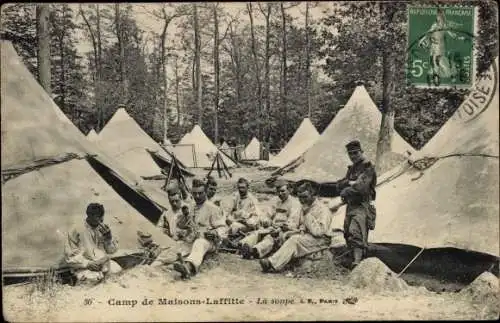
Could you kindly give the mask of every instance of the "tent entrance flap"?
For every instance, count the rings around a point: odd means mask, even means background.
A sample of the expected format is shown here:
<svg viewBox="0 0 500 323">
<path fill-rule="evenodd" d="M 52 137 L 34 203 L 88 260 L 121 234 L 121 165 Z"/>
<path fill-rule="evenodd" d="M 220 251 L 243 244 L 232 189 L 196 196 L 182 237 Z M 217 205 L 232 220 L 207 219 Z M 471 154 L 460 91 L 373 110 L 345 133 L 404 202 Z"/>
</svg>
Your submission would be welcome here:
<svg viewBox="0 0 500 323">
<path fill-rule="evenodd" d="M 499 269 L 499 259 L 495 256 L 488 254 L 456 248 L 446 247 L 448 248 L 437 248 L 425 249 L 405 271 L 406 274 L 413 274 L 426 276 L 446 282 L 465 284 L 469 284 L 482 273 L 488 270 L 498 277 Z M 392 270 L 398 273 L 402 271 L 419 252 L 422 248 L 410 245 L 386 243 L 374 243 L 369 245 L 367 257 L 377 257 L 382 261 Z"/>
<path fill-rule="evenodd" d="M 154 203 L 143 195 L 135 190 L 114 174 L 112 170 L 94 158 L 90 156 L 87 159 L 89 163 L 95 171 L 99 173 L 102 178 L 126 201 L 153 224 L 157 223 L 163 211 Z"/>
</svg>

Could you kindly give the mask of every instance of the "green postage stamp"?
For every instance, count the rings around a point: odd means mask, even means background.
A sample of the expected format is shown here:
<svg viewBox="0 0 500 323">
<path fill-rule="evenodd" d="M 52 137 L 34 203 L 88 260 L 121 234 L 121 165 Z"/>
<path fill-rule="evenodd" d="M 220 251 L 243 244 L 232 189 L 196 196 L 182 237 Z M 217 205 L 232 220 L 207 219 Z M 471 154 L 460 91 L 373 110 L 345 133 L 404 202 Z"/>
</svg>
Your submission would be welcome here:
<svg viewBox="0 0 500 323">
<path fill-rule="evenodd" d="M 470 6 L 449 6 L 445 7 L 431 6 L 409 6 L 408 11 L 408 44 L 407 67 L 407 82 L 417 87 L 438 88 L 447 88 L 451 87 L 464 88 L 471 87 L 474 82 L 475 72 L 474 37 L 477 32 L 477 24 L 476 7 Z"/>
</svg>

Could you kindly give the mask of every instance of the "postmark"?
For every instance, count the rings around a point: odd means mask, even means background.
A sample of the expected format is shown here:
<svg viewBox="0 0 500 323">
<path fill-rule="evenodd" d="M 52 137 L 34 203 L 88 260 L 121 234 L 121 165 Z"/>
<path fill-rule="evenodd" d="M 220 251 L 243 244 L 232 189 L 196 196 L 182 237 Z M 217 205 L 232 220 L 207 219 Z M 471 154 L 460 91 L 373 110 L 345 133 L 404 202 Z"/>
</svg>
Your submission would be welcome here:
<svg viewBox="0 0 500 323">
<path fill-rule="evenodd" d="M 475 82 L 476 61 L 474 53 L 474 36 L 477 32 L 477 8 L 473 6 L 449 6 L 445 7 L 431 6 L 409 6 L 408 11 L 408 34 L 407 71 L 407 83 L 416 87 L 433 88 L 470 88 Z"/>
</svg>

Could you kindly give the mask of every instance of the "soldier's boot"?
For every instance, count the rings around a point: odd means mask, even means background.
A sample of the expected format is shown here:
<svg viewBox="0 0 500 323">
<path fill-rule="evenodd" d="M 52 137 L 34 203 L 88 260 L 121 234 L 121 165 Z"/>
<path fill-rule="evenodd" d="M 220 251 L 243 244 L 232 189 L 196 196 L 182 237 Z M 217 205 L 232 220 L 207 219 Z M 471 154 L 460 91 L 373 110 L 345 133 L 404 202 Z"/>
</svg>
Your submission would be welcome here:
<svg viewBox="0 0 500 323">
<path fill-rule="evenodd" d="M 360 248 L 354 248 L 353 251 L 353 261 L 351 265 L 351 269 L 354 269 L 360 263 L 363 258 L 364 250 Z"/>
</svg>

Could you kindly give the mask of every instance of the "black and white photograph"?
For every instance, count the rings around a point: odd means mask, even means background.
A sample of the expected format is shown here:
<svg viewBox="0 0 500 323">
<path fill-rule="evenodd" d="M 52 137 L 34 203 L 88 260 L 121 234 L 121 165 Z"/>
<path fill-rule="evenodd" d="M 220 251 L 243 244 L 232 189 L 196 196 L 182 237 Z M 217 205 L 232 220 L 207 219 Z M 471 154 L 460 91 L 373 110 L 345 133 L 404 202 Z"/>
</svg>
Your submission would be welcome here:
<svg viewBox="0 0 500 323">
<path fill-rule="evenodd" d="M 500 315 L 499 32 L 497 3 L 489 0 L 398 0 L 390 1 L 330 1 L 99 3 L 4 3 L 0 8 L 2 259 L 2 291 L 3 319 L 10 322 L 180 322 L 279 321 L 498 320 Z"/>
</svg>

